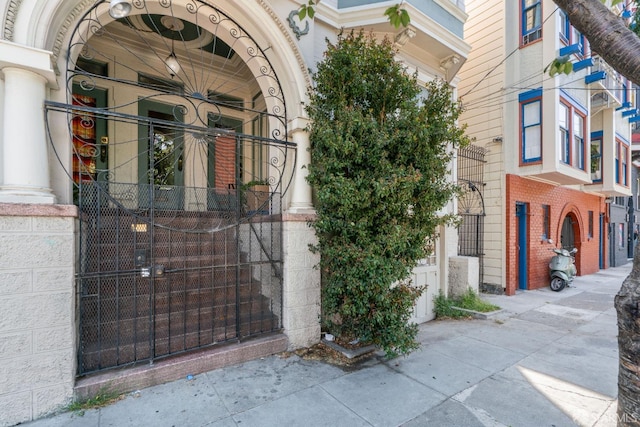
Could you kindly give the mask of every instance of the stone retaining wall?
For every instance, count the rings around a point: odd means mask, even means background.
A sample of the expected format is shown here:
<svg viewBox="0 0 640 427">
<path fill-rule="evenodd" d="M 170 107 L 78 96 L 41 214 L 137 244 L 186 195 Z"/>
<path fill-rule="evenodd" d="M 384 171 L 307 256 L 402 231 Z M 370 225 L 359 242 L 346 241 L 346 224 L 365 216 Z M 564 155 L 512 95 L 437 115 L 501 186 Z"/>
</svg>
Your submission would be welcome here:
<svg viewBox="0 0 640 427">
<path fill-rule="evenodd" d="M 42 417 L 71 402 L 73 395 L 76 362 L 75 355 L 75 298 L 74 291 L 75 229 L 76 207 L 56 205 L 0 204 L 0 426 L 8 426 Z"/>
</svg>

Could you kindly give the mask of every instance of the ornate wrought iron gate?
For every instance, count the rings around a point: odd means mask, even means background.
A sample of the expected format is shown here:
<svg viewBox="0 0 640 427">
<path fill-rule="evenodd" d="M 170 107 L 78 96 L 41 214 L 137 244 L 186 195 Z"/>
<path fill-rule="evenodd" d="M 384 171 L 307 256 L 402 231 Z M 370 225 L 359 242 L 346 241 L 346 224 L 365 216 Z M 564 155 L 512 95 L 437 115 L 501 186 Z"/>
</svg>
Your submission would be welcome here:
<svg viewBox="0 0 640 427">
<path fill-rule="evenodd" d="M 479 257 L 479 285 L 483 285 L 484 227 L 485 210 L 483 193 L 485 184 L 483 176 L 486 150 L 481 147 L 471 145 L 458 150 L 458 182 L 464 193 L 458 198 L 458 212 L 462 220 L 459 230 L 459 242 L 458 255 Z"/>
<path fill-rule="evenodd" d="M 296 146 L 286 140 L 286 112 L 282 90 L 268 58 L 245 30 L 215 7 L 200 1 L 175 2 L 161 1 L 133 1 L 130 15 L 113 20 L 108 17 L 109 1 L 98 1 L 73 31 L 67 75 L 68 103 L 47 103 L 47 126 L 65 119 L 69 126 L 71 146 L 62 148 L 50 131 L 51 144 L 73 183 L 74 199 L 80 211 L 77 271 L 79 322 L 78 375 L 162 357 L 281 329 L 282 279 L 281 198 L 288 185 Z M 70 152 L 70 165 L 63 153 Z"/>
</svg>

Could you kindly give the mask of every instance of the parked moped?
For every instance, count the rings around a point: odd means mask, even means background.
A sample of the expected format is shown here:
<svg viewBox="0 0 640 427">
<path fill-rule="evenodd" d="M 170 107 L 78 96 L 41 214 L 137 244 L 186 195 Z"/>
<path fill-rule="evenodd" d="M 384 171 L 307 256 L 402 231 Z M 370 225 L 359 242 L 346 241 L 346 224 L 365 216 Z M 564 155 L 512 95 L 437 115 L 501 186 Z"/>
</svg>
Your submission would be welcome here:
<svg viewBox="0 0 640 427">
<path fill-rule="evenodd" d="M 549 264 L 550 274 L 551 279 L 550 286 L 551 290 L 558 292 L 571 284 L 577 273 L 577 269 L 575 265 L 575 255 L 579 249 L 575 248 L 570 251 L 563 249 L 558 249 L 556 248 L 552 251 L 557 255 L 553 256 Z"/>
</svg>

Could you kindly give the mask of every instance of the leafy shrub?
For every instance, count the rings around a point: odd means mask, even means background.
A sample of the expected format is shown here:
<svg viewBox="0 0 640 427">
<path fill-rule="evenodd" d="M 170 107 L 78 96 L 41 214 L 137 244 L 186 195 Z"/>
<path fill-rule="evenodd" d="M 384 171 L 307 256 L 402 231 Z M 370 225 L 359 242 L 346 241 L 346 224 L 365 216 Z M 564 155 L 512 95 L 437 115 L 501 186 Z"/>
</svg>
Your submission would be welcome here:
<svg viewBox="0 0 640 427">
<path fill-rule="evenodd" d="M 339 35 L 336 45 L 330 43 L 313 77 L 315 86 L 309 93 L 310 102 L 306 107 L 310 120 L 311 162 L 307 179 L 315 190 L 317 218 L 312 224 L 319 242 L 311 249 L 321 254 L 323 324 L 325 329 L 336 335 L 352 336 L 381 346 L 389 356 L 408 353 L 416 348 L 417 326 L 408 323 L 416 300 L 424 289 L 412 286 L 408 278 L 417 261 L 426 256 L 425 240 L 435 236 L 438 227 L 453 220 L 453 216 L 441 215 L 440 211 L 458 190 L 451 181 L 449 168 L 454 148 L 469 142 L 456 122 L 461 107 L 452 100 L 452 93 L 446 82 L 432 81 L 423 88 L 395 59 L 394 47 L 389 40 L 377 41 L 371 36 L 353 32 Z"/>
</svg>

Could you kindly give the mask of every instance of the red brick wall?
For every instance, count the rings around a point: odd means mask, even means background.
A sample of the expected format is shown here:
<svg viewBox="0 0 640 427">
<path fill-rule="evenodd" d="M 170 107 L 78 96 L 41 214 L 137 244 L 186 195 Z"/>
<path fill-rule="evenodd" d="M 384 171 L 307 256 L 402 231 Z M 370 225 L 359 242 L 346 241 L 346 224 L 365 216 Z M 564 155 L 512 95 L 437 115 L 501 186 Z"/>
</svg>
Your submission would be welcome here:
<svg viewBox="0 0 640 427">
<path fill-rule="evenodd" d="M 569 213 L 578 221 L 574 227 L 575 245 L 578 249 L 576 256 L 576 264 L 579 276 L 599 272 L 600 226 L 599 215 L 607 212 L 604 198 L 591 194 L 524 178 L 514 175 L 506 175 L 506 223 L 505 227 L 506 239 L 506 294 L 513 295 L 518 287 L 518 236 L 516 212 L 516 203 L 521 202 L 527 204 L 528 261 L 528 289 L 535 289 L 549 286 L 549 276 L 548 265 L 553 253 L 551 249 L 560 246 L 562 222 Z M 543 214 L 542 205 L 550 205 L 550 237 L 554 243 L 540 242 L 543 231 Z M 593 211 L 593 237 L 588 239 L 588 211 Z M 603 237 L 606 243 L 606 233 L 602 232 Z M 605 216 L 605 231 L 608 220 Z M 604 252 L 606 258 L 606 246 Z"/>
</svg>

